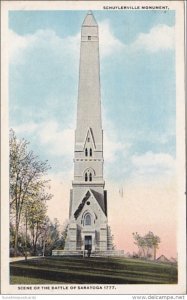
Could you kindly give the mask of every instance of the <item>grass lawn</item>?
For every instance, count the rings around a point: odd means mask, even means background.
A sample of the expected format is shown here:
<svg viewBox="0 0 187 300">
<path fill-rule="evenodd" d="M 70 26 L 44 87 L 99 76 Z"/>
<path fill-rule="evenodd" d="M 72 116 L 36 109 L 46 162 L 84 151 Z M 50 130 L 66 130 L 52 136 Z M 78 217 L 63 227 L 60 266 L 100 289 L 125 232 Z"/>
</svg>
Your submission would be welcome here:
<svg viewBox="0 0 187 300">
<path fill-rule="evenodd" d="M 10 284 L 86 284 L 169 284 L 167 283 L 173 284 L 177 283 L 177 266 L 170 264 L 157 263 L 148 261 L 144 261 L 136 259 L 118 258 L 108 257 L 110 258 L 97 258 L 67 257 L 43 257 L 45 258 L 34 259 L 23 261 L 14 262 L 10 263 Z"/>
</svg>

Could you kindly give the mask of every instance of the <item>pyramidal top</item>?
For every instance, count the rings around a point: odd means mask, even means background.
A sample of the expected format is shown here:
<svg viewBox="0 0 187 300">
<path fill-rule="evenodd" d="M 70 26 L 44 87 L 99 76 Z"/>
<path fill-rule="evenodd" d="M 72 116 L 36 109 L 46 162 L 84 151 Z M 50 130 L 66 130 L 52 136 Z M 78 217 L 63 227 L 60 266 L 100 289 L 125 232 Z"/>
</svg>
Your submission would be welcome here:
<svg viewBox="0 0 187 300">
<path fill-rule="evenodd" d="M 89 11 L 86 16 L 83 22 L 82 26 L 90 27 L 97 26 L 98 26 L 93 14 L 92 11 Z"/>
</svg>

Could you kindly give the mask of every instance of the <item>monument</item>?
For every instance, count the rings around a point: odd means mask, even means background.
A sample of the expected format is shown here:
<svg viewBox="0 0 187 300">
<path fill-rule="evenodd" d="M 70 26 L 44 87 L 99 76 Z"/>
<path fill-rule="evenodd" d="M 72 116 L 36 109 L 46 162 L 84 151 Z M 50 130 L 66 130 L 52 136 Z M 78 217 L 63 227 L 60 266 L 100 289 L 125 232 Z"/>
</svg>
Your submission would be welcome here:
<svg viewBox="0 0 187 300">
<path fill-rule="evenodd" d="M 75 133 L 74 164 L 74 178 L 72 184 L 72 188 L 70 192 L 69 221 L 67 236 L 65 243 L 65 247 L 64 251 L 54 250 L 52 255 L 77 254 L 85 250 L 89 251 L 93 254 L 110 253 L 114 255 L 112 239 L 110 229 L 108 225 L 107 202 L 107 192 L 104 188 L 105 184 L 103 177 L 103 166 L 104 162 L 103 155 L 103 135 L 101 115 L 100 77 L 99 46 L 99 39 L 98 26 L 92 12 L 88 12 L 82 25 L 81 32 L 80 60 L 78 98 L 77 113 L 77 121 Z"/>
</svg>

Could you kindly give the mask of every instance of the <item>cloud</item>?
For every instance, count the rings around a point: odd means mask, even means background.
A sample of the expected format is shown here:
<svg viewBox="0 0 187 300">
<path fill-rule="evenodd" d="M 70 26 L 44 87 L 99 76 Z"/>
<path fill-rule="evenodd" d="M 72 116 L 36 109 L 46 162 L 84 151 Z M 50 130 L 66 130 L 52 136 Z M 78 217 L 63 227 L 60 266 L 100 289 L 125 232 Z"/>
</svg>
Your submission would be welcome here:
<svg viewBox="0 0 187 300">
<path fill-rule="evenodd" d="M 40 140 L 42 144 L 47 145 L 48 145 L 49 149 L 48 149 L 50 153 L 54 155 L 59 156 L 73 157 L 74 143 L 74 129 L 70 127 L 62 130 L 59 127 L 57 122 L 55 121 L 51 121 L 45 123 L 41 125 L 39 136 L 40 134 Z"/>
<path fill-rule="evenodd" d="M 18 125 L 21 119 L 26 124 L 20 124 L 16 129 L 19 133 L 23 132 L 27 138 L 32 140 L 32 136 L 39 144 L 46 155 L 51 154 L 55 160 L 55 154 L 58 159 L 73 158 L 74 140 L 74 129 L 71 121 L 65 117 L 71 115 L 75 97 L 75 91 L 69 83 L 75 81 L 72 75 L 76 73 L 76 83 L 78 79 L 78 70 L 80 37 L 80 33 L 62 38 L 56 34 L 54 30 L 39 30 L 32 34 L 21 36 L 10 30 L 11 58 L 11 63 L 22 64 L 25 62 L 25 69 L 20 68 L 16 65 L 12 72 L 20 73 L 23 80 L 19 83 L 18 77 L 15 94 L 13 89 L 12 95 L 15 95 L 13 101 L 22 99 L 18 113 L 12 115 Z M 104 127 L 104 156 L 106 163 L 106 168 L 111 170 L 114 167 L 121 171 L 125 170 L 126 174 L 132 170 L 136 170 L 137 174 L 151 174 L 168 173 L 173 170 L 166 165 L 162 166 L 157 161 L 162 158 L 157 154 L 152 154 L 158 163 L 147 166 L 139 162 L 148 159 L 151 155 L 151 151 L 142 156 L 132 155 L 132 149 L 130 144 L 135 144 L 138 139 L 138 135 L 136 130 L 133 139 L 133 132 L 132 127 L 128 137 L 124 128 L 123 139 L 120 138 L 118 129 L 107 123 Z M 124 54 L 128 49 L 152 51 L 158 51 L 162 49 L 169 49 L 173 47 L 174 28 L 163 24 L 158 25 L 154 27 L 147 33 L 140 33 L 136 41 L 127 46 L 116 38 L 112 31 L 109 20 L 105 20 L 99 24 L 100 40 L 100 50 L 102 57 L 108 57 L 117 51 L 124 51 Z M 46 118 L 38 116 L 39 113 L 44 114 L 46 110 L 49 113 Z M 169 136 L 165 136 L 161 139 L 163 144 L 167 142 Z M 20 110 L 24 106 L 25 115 L 21 115 Z M 30 122 L 31 118 L 36 120 L 40 120 L 40 123 Z M 116 171 L 116 177 L 122 177 L 121 172 L 118 176 Z M 77 71 L 74 63 L 76 59 L 77 65 Z M 145 131 L 142 134 L 145 140 Z M 33 99 L 28 99 L 31 94 Z M 160 143 L 161 137 L 157 136 Z M 153 140 L 153 132 L 150 139 Z M 20 84 L 20 95 L 18 94 Z"/>
<path fill-rule="evenodd" d="M 38 126 L 39 125 L 33 122 L 28 122 L 30 123 L 25 123 L 14 126 L 13 129 L 15 130 L 16 134 L 20 134 L 24 133 L 31 134 L 35 132 L 36 130 L 37 132 Z"/>
<path fill-rule="evenodd" d="M 110 136 L 107 132 L 105 132 L 104 137 L 104 157 L 106 162 L 107 160 L 107 163 L 111 163 L 115 161 L 120 151 L 123 151 L 124 147 L 124 145 L 120 142 L 115 140 L 114 137 L 112 139 Z"/>
<path fill-rule="evenodd" d="M 164 24 L 158 24 L 158 25 L 152 28 L 151 29 L 148 33 L 140 33 L 136 40 L 131 44 L 131 49 L 136 50 L 145 50 L 151 52 L 156 52 L 162 50 L 170 50 L 174 48 L 175 42 L 174 37 L 175 33 L 174 31 L 174 27 L 171 27 Z"/>
<path fill-rule="evenodd" d="M 57 35 L 55 31 L 48 29 L 44 30 L 37 30 L 35 33 L 22 36 L 18 34 L 11 30 L 9 30 L 9 59 L 11 63 L 15 64 L 19 64 L 24 62 L 24 56 L 28 50 L 33 51 L 37 49 L 42 49 L 43 53 L 50 51 L 53 55 L 58 57 L 59 61 L 62 57 L 71 55 L 71 59 L 77 59 L 78 62 L 79 52 L 80 38 L 80 34 L 73 36 L 67 36 L 66 38 L 62 38 Z"/>
<path fill-rule="evenodd" d="M 71 54 L 72 58 L 79 58 L 80 40 L 80 35 L 79 31 L 75 36 L 67 36 L 66 38 L 62 38 L 56 34 L 53 30 L 46 29 L 44 30 L 38 30 L 32 34 L 28 34 L 24 36 L 19 35 L 13 31 L 9 29 L 9 55 L 11 63 L 17 64 L 18 63 L 23 63 L 23 56 L 25 52 L 29 49 L 34 50 L 37 48 L 42 47 L 44 52 L 45 48 L 51 50 L 54 55 L 60 55 L 59 57 Z M 118 40 L 113 34 L 108 20 L 105 20 L 99 24 L 100 53 L 102 57 L 108 56 L 117 51 L 120 51 L 124 47 L 123 43 Z"/>
<path fill-rule="evenodd" d="M 102 107 L 103 123 L 104 134 L 103 137 L 103 149 L 104 153 L 103 153 L 105 161 L 106 161 L 106 165 L 114 163 L 119 158 L 119 154 L 122 153 L 123 157 L 125 155 L 127 155 L 128 151 L 131 146 L 131 144 L 130 143 L 126 143 L 124 144 L 121 140 L 118 135 L 118 132 L 114 125 L 114 124 L 107 116 L 107 112 L 104 107 Z"/>
<path fill-rule="evenodd" d="M 109 56 L 114 53 L 116 53 L 124 49 L 125 45 L 119 40 L 116 38 L 112 32 L 112 30 L 110 24 L 108 20 L 105 20 L 99 23 L 99 35 L 100 47 L 100 51 L 101 57 L 104 57 Z"/>
<path fill-rule="evenodd" d="M 56 120 L 48 120 L 47 122 L 37 123 L 31 122 L 18 125 L 14 127 L 15 132 L 20 135 L 35 135 L 39 141 L 40 144 L 46 146 L 45 148 L 47 152 L 53 155 L 60 156 L 73 157 L 74 145 L 74 136 L 75 132 L 72 123 L 68 124 L 66 128 L 62 129 L 60 127 Z M 115 130 L 110 126 L 110 130 L 106 131 L 104 135 L 104 156 L 105 160 L 109 163 L 113 163 L 116 159 L 120 151 L 124 152 L 125 146 L 121 142 L 117 140 L 117 136 Z M 109 122 L 107 120 L 107 125 Z"/>
<path fill-rule="evenodd" d="M 133 168 L 133 175 L 135 174 L 136 176 L 145 178 L 158 177 L 169 177 L 173 175 L 174 175 L 175 169 L 175 160 L 170 154 L 166 153 L 160 153 L 146 152 L 145 154 L 139 155 L 133 155 L 131 160 Z"/>
<path fill-rule="evenodd" d="M 50 50 L 53 55 L 57 55 L 59 60 L 63 57 L 69 57 L 69 59 L 75 59 L 78 61 L 79 56 L 80 42 L 80 35 L 79 31 L 76 35 L 63 38 L 57 35 L 55 31 L 48 29 L 43 30 L 38 30 L 32 34 L 28 34 L 23 36 L 19 35 L 12 30 L 9 30 L 9 57 L 11 63 L 16 64 L 24 63 L 24 55 L 28 49 L 33 50 L 33 51 L 38 48 L 42 48 L 45 54 L 45 49 L 49 51 Z M 129 49 L 130 50 L 145 50 L 151 52 L 156 52 L 160 50 L 168 50 L 174 48 L 174 27 L 171 27 L 164 24 L 160 24 L 154 27 L 147 33 L 140 33 L 136 40 L 129 45 L 123 44 L 120 40 L 116 38 L 112 31 L 112 29 L 109 20 L 105 20 L 99 23 L 100 52 L 102 58 L 109 56 L 115 53 Z"/>
<path fill-rule="evenodd" d="M 21 124 L 13 127 L 13 128 L 18 136 L 22 137 L 24 136 L 28 141 L 34 138 L 40 148 L 41 146 L 45 152 L 45 156 L 47 156 L 62 157 L 62 160 L 66 160 L 70 161 L 73 157 L 74 145 L 74 140 L 75 130 L 73 122 L 67 124 L 66 128 L 60 128 L 60 124 L 56 120 L 52 119 L 45 122 L 38 123 L 30 122 Z M 119 140 L 117 136 L 117 132 L 111 122 L 105 118 L 104 122 L 107 129 L 105 131 L 103 144 L 104 152 L 104 158 L 106 162 L 106 168 L 111 167 L 111 165 L 117 162 L 120 154 L 123 156 L 127 157 L 130 144 L 124 144 Z"/>
<path fill-rule="evenodd" d="M 113 33 L 109 20 L 105 20 L 99 23 L 100 41 L 100 49 L 101 57 L 106 57 L 111 55 L 114 53 L 118 53 L 121 51 L 136 51 L 141 50 L 151 52 L 156 52 L 162 50 L 170 50 L 174 48 L 175 42 L 175 28 L 169 26 L 165 24 L 159 24 L 154 27 L 152 27 L 148 33 L 140 33 L 137 38 L 134 42 L 128 45 L 124 43 L 117 39 Z"/>
<path fill-rule="evenodd" d="M 74 129 L 68 125 L 66 129 L 61 129 L 58 124 L 55 120 L 48 120 L 50 121 L 39 123 L 32 123 L 34 122 L 19 125 L 14 127 L 15 133 L 21 135 L 25 135 L 29 136 L 34 135 L 37 139 L 40 145 L 46 146 L 45 147 L 45 152 L 56 156 L 65 156 L 69 158 L 72 157 L 73 159 L 74 141 Z"/>
<path fill-rule="evenodd" d="M 16 63 L 21 60 L 22 52 L 25 50 L 29 47 L 36 42 L 36 35 L 31 35 L 23 36 L 19 35 L 12 30 L 9 30 L 8 42 L 9 46 L 9 56 L 10 62 L 14 62 L 13 61 Z"/>
</svg>

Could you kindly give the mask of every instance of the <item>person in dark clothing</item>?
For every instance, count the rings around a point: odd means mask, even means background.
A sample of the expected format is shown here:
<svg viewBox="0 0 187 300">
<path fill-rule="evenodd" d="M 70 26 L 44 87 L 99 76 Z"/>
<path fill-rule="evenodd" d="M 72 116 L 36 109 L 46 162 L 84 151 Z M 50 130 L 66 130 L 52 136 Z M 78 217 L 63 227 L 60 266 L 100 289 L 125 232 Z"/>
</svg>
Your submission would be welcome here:
<svg viewBox="0 0 187 300">
<path fill-rule="evenodd" d="M 91 248 L 89 248 L 88 251 L 88 257 L 92 256 L 91 255 Z"/>
</svg>

